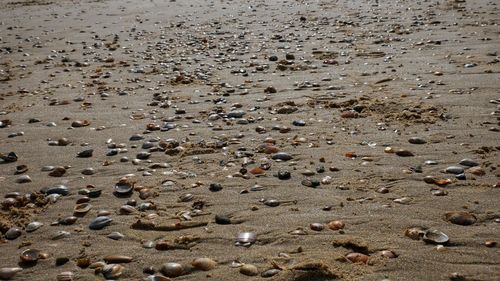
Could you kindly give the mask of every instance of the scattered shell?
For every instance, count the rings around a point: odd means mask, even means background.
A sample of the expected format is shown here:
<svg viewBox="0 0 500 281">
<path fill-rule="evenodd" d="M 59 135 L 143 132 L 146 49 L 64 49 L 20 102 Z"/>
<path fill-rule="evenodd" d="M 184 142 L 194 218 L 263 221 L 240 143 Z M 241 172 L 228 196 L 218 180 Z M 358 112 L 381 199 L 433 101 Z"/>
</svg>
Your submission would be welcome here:
<svg viewBox="0 0 500 281">
<path fill-rule="evenodd" d="M 213 269 L 217 264 L 218 263 L 209 258 L 197 258 L 193 260 L 191 264 L 194 268 L 201 270 L 206 271 Z"/>
<path fill-rule="evenodd" d="M 0 268 L 0 279 L 3 280 L 9 280 L 13 278 L 18 272 L 22 271 L 22 268 L 18 267 L 3 267 L 5 268 Z"/>
<path fill-rule="evenodd" d="M 445 169 L 445 172 L 448 173 L 454 174 L 456 175 L 464 173 L 464 169 L 462 167 L 456 166 L 450 166 Z"/>
<path fill-rule="evenodd" d="M 281 152 L 274 154 L 272 157 L 273 160 L 277 160 L 286 161 L 293 159 L 293 157 L 289 154 L 284 152 Z"/>
<path fill-rule="evenodd" d="M 333 220 L 335 221 L 330 221 L 327 225 L 330 229 L 335 231 L 338 230 L 343 229 L 345 227 L 345 223 L 339 220 Z"/>
<path fill-rule="evenodd" d="M 15 174 L 21 174 L 26 172 L 27 170 L 28 172 L 28 168 L 27 165 L 20 165 L 16 166 L 16 169 Z"/>
<path fill-rule="evenodd" d="M 443 244 L 448 242 L 449 241 L 449 237 L 444 233 L 438 230 L 428 230 L 424 232 L 423 239 L 425 242 L 437 244 Z"/>
<path fill-rule="evenodd" d="M 44 224 L 40 222 L 35 221 L 30 223 L 26 226 L 26 231 L 28 232 L 32 232 L 38 229 L 44 225 Z"/>
<path fill-rule="evenodd" d="M 47 175 L 54 177 L 61 177 L 66 173 L 66 169 L 64 167 L 58 166 L 60 167 L 56 167 Z"/>
<path fill-rule="evenodd" d="M 261 277 L 265 278 L 269 278 L 274 276 L 280 272 L 282 271 L 279 269 L 270 269 L 265 271 L 264 270 L 261 274 Z"/>
<path fill-rule="evenodd" d="M 364 263 L 366 264 L 368 260 L 369 256 L 365 255 L 366 254 L 359 253 L 353 252 L 355 253 L 350 253 L 346 255 L 346 258 L 353 263 Z"/>
<path fill-rule="evenodd" d="M 58 223 L 64 225 L 70 225 L 74 224 L 77 220 L 77 217 L 75 216 L 70 216 L 59 220 Z"/>
<path fill-rule="evenodd" d="M 68 271 L 69 272 L 62 272 L 57 275 L 57 281 L 73 281 L 74 275 L 73 273 Z"/>
<path fill-rule="evenodd" d="M 104 261 L 109 264 L 130 263 L 133 260 L 133 258 L 129 256 L 119 255 L 111 255 L 109 256 L 104 257 Z"/>
<path fill-rule="evenodd" d="M 87 158 L 92 157 L 93 153 L 93 149 L 87 149 L 82 151 L 78 153 L 77 152 L 77 157 L 82 158 Z"/>
<path fill-rule="evenodd" d="M 423 236 L 425 232 L 422 228 L 418 227 L 411 227 L 413 228 L 408 228 L 405 232 L 405 236 L 406 236 L 414 240 L 420 240 L 422 236 Z"/>
<path fill-rule="evenodd" d="M 81 203 L 79 204 L 78 204 L 74 207 L 73 214 L 76 216 L 84 216 L 92 207 L 92 205 L 88 203 Z"/>
<path fill-rule="evenodd" d="M 474 215 L 467 212 L 459 211 L 455 212 L 447 212 L 445 215 L 445 220 L 446 220 L 454 224 L 461 225 L 470 225 L 474 224 L 477 220 L 475 216 Z"/>
<path fill-rule="evenodd" d="M 93 230 L 98 230 L 102 229 L 107 226 L 113 221 L 110 217 L 106 216 L 100 216 L 91 221 L 90 225 L 89 223 L 89 228 Z"/>
<path fill-rule="evenodd" d="M 249 264 L 245 264 L 239 268 L 241 269 L 239 270 L 241 274 L 249 276 L 255 276 L 259 274 L 258 269 L 255 265 Z"/>
<path fill-rule="evenodd" d="M 91 123 L 87 120 L 77 120 L 72 122 L 71 126 L 75 128 L 87 126 L 91 125 L 89 124 Z"/>
<path fill-rule="evenodd" d="M 160 271 L 163 274 L 168 277 L 176 277 L 180 276 L 184 274 L 184 268 L 181 264 L 172 262 L 168 262 L 170 263 L 166 263 L 161 266 Z"/>
<path fill-rule="evenodd" d="M 380 250 L 380 255 L 387 258 L 397 258 L 398 256 L 397 254 L 390 250 L 382 250 L 381 252 Z"/>
<path fill-rule="evenodd" d="M 424 144 L 428 142 L 424 139 L 420 137 L 411 137 L 408 141 L 409 143 L 414 144 Z"/>
<path fill-rule="evenodd" d="M 27 183 L 32 182 L 32 180 L 29 175 L 23 175 L 21 176 L 16 179 L 16 183 Z"/>
<path fill-rule="evenodd" d="M 20 258 L 21 261 L 27 263 L 33 263 L 37 261 L 39 259 L 40 255 L 40 251 L 35 249 L 26 249 L 21 253 Z"/>
<path fill-rule="evenodd" d="M 479 163 L 471 159 L 465 158 L 467 159 L 463 159 L 458 163 L 461 165 L 471 167 L 478 166 L 479 164 Z"/>
<path fill-rule="evenodd" d="M 86 168 L 80 172 L 84 175 L 92 175 L 96 173 L 96 170 L 94 168 L 88 167 L 90 168 Z"/>
<path fill-rule="evenodd" d="M 240 232 L 236 238 L 236 245 L 239 245 L 248 246 L 252 244 L 256 241 L 256 233 L 254 232 Z"/>
<path fill-rule="evenodd" d="M 42 189 L 41 192 L 47 194 L 47 195 L 54 194 L 59 194 L 65 196 L 69 194 L 69 190 L 67 186 L 63 185 L 57 185 L 48 187 Z"/>
<path fill-rule="evenodd" d="M 105 265 L 102 269 L 102 273 L 105 278 L 110 279 L 115 279 L 121 276 L 124 270 L 124 268 L 122 265 L 116 264 L 107 264 L 109 265 Z"/>
<path fill-rule="evenodd" d="M 9 240 L 13 240 L 18 238 L 22 233 L 21 229 L 20 229 L 16 227 L 11 227 L 13 228 L 8 229 L 6 233 L 5 234 L 5 238 Z"/>
<path fill-rule="evenodd" d="M 401 157 L 411 157 L 415 155 L 411 152 L 407 150 L 403 149 L 400 149 L 396 150 L 395 154 Z"/>
<path fill-rule="evenodd" d="M 108 233 L 107 237 L 114 240 L 120 240 L 124 238 L 125 237 L 122 233 L 118 232 L 113 232 L 109 234 Z"/>
<path fill-rule="evenodd" d="M 61 231 L 56 232 L 56 234 L 52 236 L 51 240 L 57 240 L 65 238 L 70 236 L 71 234 L 69 232 L 60 230 Z"/>
</svg>

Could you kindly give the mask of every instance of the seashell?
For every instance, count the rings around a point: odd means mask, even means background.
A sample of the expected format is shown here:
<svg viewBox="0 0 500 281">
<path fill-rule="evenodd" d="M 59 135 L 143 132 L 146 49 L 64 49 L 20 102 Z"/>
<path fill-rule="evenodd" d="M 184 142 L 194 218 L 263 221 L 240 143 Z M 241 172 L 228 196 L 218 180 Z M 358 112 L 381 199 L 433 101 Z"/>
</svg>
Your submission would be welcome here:
<svg viewBox="0 0 500 281">
<path fill-rule="evenodd" d="M 58 281 L 73 281 L 74 275 L 72 272 L 66 271 L 68 272 L 62 272 L 58 274 L 56 278 L 57 280 Z"/>
<path fill-rule="evenodd" d="M 90 198 L 87 196 L 83 196 L 85 197 L 82 197 L 78 199 L 77 198 L 76 204 L 79 204 L 86 203 L 90 202 Z"/>
<path fill-rule="evenodd" d="M 77 152 L 77 157 L 82 158 L 87 158 L 92 157 L 93 153 L 93 149 L 87 149 L 82 151 L 78 153 Z"/>
<path fill-rule="evenodd" d="M 484 176 L 486 173 L 481 167 L 477 166 L 473 167 L 472 167 L 467 170 L 467 172 L 468 172 L 474 175 L 479 176 Z"/>
<path fill-rule="evenodd" d="M 53 194 L 59 194 L 65 196 L 69 194 L 69 188 L 64 185 L 57 185 L 48 187 L 42 189 L 41 192 L 48 195 Z"/>
<path fill-rule="evenodd" d="M 144 200 L 152 196 L 153 194 L 153 192 L 148 188 L 143 188 L 139 191 L 139 195 L 140 199 Z"/>
<path fill-rule="evenodd" d="M 346 258 L 353 263 L 364 263 L 366 264 L 368 260 L 369 256 L 361 253 L 359 253 L 353 252 L 355 253 L 350 253 L 346 255 Z"/>
<path fill-rule="evenodd" d="M 395 153 L 397 156 L 404 157 L 410 157 L 414 156 L 414 154 L 408 150 L 403 149 L 399 149 L 395 151 Z"/>
<path fill-rule="evenodd" d="M 7 198 L 1 202 L 2 208 L 3 209 L 7 210 L 8 209 L 13 206 L 17 204 L 17 200 L 14 198 Z"/>
<path fill-rule="evenodd" d="M 414 240 L 420 240 L 422 236 L 423 236 L 425 232 L 422 228 L 418 227 L 414 227 L 406 229 L 405 233 L 405 237 L 406 236 Z"/>
<path fill-rule="evenodd" d="M 21 229 L 20 229 L 16 227 L 11 227 L 11 228 L 6 231 L 8 232 L 5 232 L 5 238 L 9 240 L 13 240 L 18 238 L 22 233 Z"/>
<path fill-rule="evenodd" d="M 127 179 L 122 179 L 115 185 L 114 190 L 115 195 L 119 196 L 123 196 L 131 194 L 133 190 L 134 184 L 135 183 L 131 182 Z"/>
<path fill-rule="evenodd" d="M 224 225 L 231 224 L 231 221 L 229 216 L 221 214 L 217 214 L 215 217 L 215 222 L 218 224 Z"/>
<path fill-rule="evenodd" d="M 86 168 L 81 171 L 82 174 L 85 175 L 92 175 L 96 173 L 96 170 L 94 168 L 88 167 L 90 168 Z"/>
<path fill-rule="evenodd" d="M 269 278 L 274 276 L 280 272 L 282 271 L 280 269 L 272 268 L 274 269 L 270 269 L 265 271 L 261 273 L 261 277 L 265 278 Z"/>
<path fill-rule="evenodd" d="M 484 244 L 485 246 L 491 248 L 496 247 L 497 243 L 498 242 L 494 241 L 488 240 L 490 241 L 485 241 Z"/>
<path fill-rule="evenodd" d="M 88 203 L 80 203 L 75 206 L 73 212 L 74 215 L 77 216 L 81 217 L 88 213 L 88 212 L 92 207 L 92 205 Z"/>
<path fill-rule="evenodd" d="M 137 211 L 133 206 L 127 205 L 122 205 L 119 210 L 119 214 L 122 215 L 128 215 L 133 213 Z"/>
<path fill-rule="evenodd" d="M 267 206 L 272 207 L 276 207 L 280 205 L 282 203 L 278 200 L 274 199 L 269 199 L 262 202 Z"/>
<path fill-rule="evenodd" d="M 129 256 L 119 255 L 111 255 L 109 256 L 104 257 L 104 261 L 109 264 L 130 263 L 128 262 L 130 262 L 134 259 L 133 258 Z"/>
<path fill-rule="evenodd" d="M 146 160 L 150 158 L 151 154 L 152 153 L 146 152 L 138 152 L 140 153 L 136 154 L 136 158 L 142 160 Z"/>
<path fill-rule="evenodd" d="M 437 244 L 443 244 L 448 242 L 449 241 L 449 237 L 444 233 L 438 230 L 428 230 L 424 232 L 423 239 L 425 242 Z"/>
<path fill-rule="evenodd" d="M 463 174 L 464 173 L 464 169 L 462 167 L 456 166 L 450 166 L 445 169 L 445 173 L 449 173 L 457 175 L 459 174 Z"/>
<path fill-rule="evenodd" d="M 59 194 L 49 194 L 51 195 L 47 195 L 46 197 L 51 204 L 52 202 L 52 204 L 56 203 L 60 196 L 61 198 L 61 195 Z"/>
<path fill-rule="evenodd" d="M 471 159 L 469 159 L 465 158 L 467 159 L 463 159 L 458 163 L 461 165 L 470 167 L 479 166 L 479 163 Z"/>
<path fill-rule="evenodd" d="M 256 240 L 256 236 L 257 236 L 255 232 L 242 232 L 238 234 L 236 238 L 236 245 L 249 245 L 253 244 Z"/>
<path fill-rule="evenodd" d="M 94 269 L 98 271 L 102 271 L 102 270 L 107 264 L 104 262 L 100 261 L 92 263 L 89 262 L 91 261 L 87 258 L 85 258 L 83 259 L 88 261 L 88 263 L 86 267 L 91 268 L 89 269 Z"/>
<path fill-rule="evenodd" d="M 56 167 L 52 166 L 43 166 L 41 169 L 41 171 L 45 172 L 50 171 L 51 171 Z"/>
<path fill-rule="evenodd" d="M 27 183 L 32 182 L 32 180 L 29 175 L 23 175 L 21 176 L 16 179 L 16 183 Z"/>
<path fill-rule="evenodd" d="M 110 214 L 111 213 L 107 210 L 100 210 L 97 212 L 97 216 L 109 216 Z"/>
<path fill-rule="evenodd" d="M 420 137 L 411 137 L 408 141 L 409 143 L 414 144 L 424 144 L 428 142 L 424 139 Z"/>
<path fill-rule="evenodd" d="M 265 170 L 260 167 L 256 167 L 252 169 L 248 172 L 254 175 L 260 175 L 265 174 Z"/>
<path fill-rule="evenodd" d="M 293 158 L 290 154 L 283 152 L 279 152 L 275 154 L 272 157 L 273 160 L 287 161 L 293 159 Z"/>
<path fill-rule="evenodd" d="M 399 256 L 392 251 L 388 250 L 383 250 L 379 252 L 381 256 L 388 258 L 396 258 Z"/>
<path fill-rule="evenodd" d="M 20 165 L 16 166 L 16 169 L 15 174 L 21 174 L 26 172 L 27 170 L 28 172 L 28 168 L 27 165 Z"/>
<path fill-rule="evenodd" d="M 170 263 L 166 263 L 161 266 L 160 271 L 163 274 L 168 277 L 176 277 L 180 276 L 184 274 L 184 268 L 181 264 L 172 262 L 168 262 Z"/>
<path fill-rule="evenodd" d="M 151 248 L 155 247 L 155 243 L 153 241 L 148 240 L 146 241 L 145 241 L 142 243 L 142 247 L 147 249 L 151 249 Z"/>
<path fill-rule="evenodd" d="M 59 220 L 58 223 L 64 225 L 70 225 L 74 224 L 77 220 L 77 217 L 75 216 L 70 216 Z"/>
<path fill-rule="evenodd" d="M 177 201 L 182 202 L 187 202 L 191 201 L 194 197 L 194 195 L 190 193 L 186 193 L 188 194 L 184 194 L 180 196 L 179 195 L 179 200 Z"/>
<path fill-rule="evenodd" d="M 71 143 L 67 138 L 60 138 L 62 139 L 58 139 L 57 144 L 59 146 L 66 146 Z"/>
<path fill-rule="evenodd" d="M 71 234 L 69 232 L 65 231 L 61 231 L 63 230 L 56 232 L 56 234 L 50 239 L 54 240 L 57 240 L 65 238 L 70 236 Z"/>
<path fill-rule="evenodd" d="M 249 276 L 255 276 L 259 274 L 258 269 L 255 265 L 249 264 L 245 264 L 239 268 L 241 269 L 239 270 L 241 274 Z"/>
<path fill-rule="evenodd" d="M 194 268 L 201 270 L 206 271 L 210 270 L 216 267 L 217 264 L 218 263 L 213 260 L 209 258 L 197 258 L 193 260 L 191 264 Z"/>
<path fill-rule="evenodd" d="M 98 216 L 98 217 L 91 221 L 90 225 L 89 223 L 89 228 L 93 230 L 98 230 L 102 229 L 107 226 L 113 221 L 110 217 L 106 216 Z"/>
<path fill-rule="evenodd" d="M 90 198 L 96 198 L 100 197 L 101 193 L 102 195 L 102 190 L 98 189 L 93 189 L 95 190 L 90 190 L 86 195 Z"/>
<path fill-rule="evenodd" d="M 343 229 L 345 227 L 345 223 L 339 220 L 333 220 L 335 221 L 330 221 L 327 225 L 330 229 L 335 231 L 338 230 Z"/>
<path fill-rule="evenodd" d="M 311 223 L 310 225 L 310 229 L 316 231 L 322 231 L 324 229 L 324 225 L 320 223 Z"/>
<path fill-rule="evenodd" d="M 28 232 L 32 232 L 38 229 L 44 225 L 44 224 L 40 222 L 35 221 L 30 223 L 26 226 L 26 231 Z"/>
<path fill-rule="evenodd" d="M 66 173 L 66 169 L 63 167 L 56 167 L 47 175 L 54 177 L 61 177 Z"/>
<path fill-rule="evenodd" d="M 106 279 L 116 279 L 122 275 L 124 268 L 122 265 L 116 264 L 108 264 L 103 267 L 101 272 Z"/>
<path fill-rule="evenodd" d="M 90 124 L 91 123 L 87 120 L 77 120 L 72 122 L 71 126 L 75 128 L 89 126 Z"/>
<path fill-rule="evenodd" d="M 171 281 L 173 280 L 169 278 L 161 275 L 150 275 L 147 277 L 147 281 Z"/>
<path fill-rule="evenodd" d="M 314 188 L 319 186 L 320 185 L 320 181 L 319 181 L 315 179 L 309 179 L 307 178 L 303 180 L 302 179 L 301 184 L 307 187 L 311 187 Z"/>
<path fill-rule="evenodd" d="M 3 280 L 9 280 L 15 277 L 15 276 L 18 272 L 22 271 L 22 268 L 18 267 L 3 267 L 5 268 L 0 268 L 0 279 Z"/>
<path fill-rule="evenodd" d="M 474 215 L 467 212 L 459 211 L 455 212 L 447 212 L 445 215 L 445 220 L 446 220 L 454 224 L 467 226 L 465 225 L 470 225 L 474 224 L 477 220 L 477 219 Z"/>
<path fill-rule="evenodd" d="M 21 262 L 28 263 L 35 263 L 40 257 L 40 252 L 39 250 L 31 249 L 26 249 L 21 253 L 20 258 Z"/>
<path fill-rule="evenodd" d="M 113 232 L 109 234 L 108 233 L 107 237 L 114 240 L 120 240 L 124 238 L 125 237 L 122 233 L 118 232 Z"/>
<path fill-rule="evenodd" d="M 0 158 L 1 159 L 5 162 L 9 163 L 12 162 L 16 162 L 18 159 L 18 157 L 15 152 L 11 152 L 7 154 L 9 155 L 2 155 L 4 154 L 0 153 Z"/>
</svg>

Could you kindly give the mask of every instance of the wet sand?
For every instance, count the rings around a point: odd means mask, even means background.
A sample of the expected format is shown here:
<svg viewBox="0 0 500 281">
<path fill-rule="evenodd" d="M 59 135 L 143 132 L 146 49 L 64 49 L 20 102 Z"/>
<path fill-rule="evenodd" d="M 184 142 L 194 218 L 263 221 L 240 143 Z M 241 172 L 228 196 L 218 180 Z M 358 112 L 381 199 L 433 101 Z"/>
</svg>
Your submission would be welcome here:
<svg viewBox="0 0 500 281">
<path fill-rule="evenodd" d="M 2 1 L 0 11 L 0 152 L 7 161 L 9 151 L 17 154 L 17 161 L 0 162 L 0 194 L 3 204 L 0 214 L 0 268 L 22 267 L 12 280 L 55 280 L 58 273 L 72 271 L 74 280 L 107 280 L 100 271 L 85 267 L 110 255 L 126 255 L 133 261 L 125 264 L 119 280 L 148 280 L 144 268 L 152 266 L 158 276 L 163 263 L 181 263 L 185 272 L 172 280 L 494 280 L 500 279 L 500 253 L 497 244 L 500 232 L 499 177 L 499 138 L 500 98 L 498 6 L 494 1 L 252 1 L 34 1 Z M 89 201 L 93 208 L 72 225 L 52 224 L 72 215 L 77 201 L 95 189 L 103 192 Z M 404 234 L 413 227 L 444 232 L 450 240 L 440 246 Z M 43 192 L 59 183 L 69 188 L 69 194 L 50 204 Z M 452 224 L 444 215 L 449 212 L 465 212 L 474 218 L 471 225 Z M 19 255 L 26 249 L 36 249 L 47 255 L 33 264 L 20 263 Z M 207 256 L 218 264 L 207 272 L 191 268 L 192 259 Z M 100 211 L 108 211 L 112 222 L 98 231 L 88 227 Z M 135 186 L 129 196 L 116 196 L 113 189 L 123 176 Z M 257 241 L 247 247 L 234 245 L 240 232 L 255 232 Z M 240 273 L 241 264 L 255 264 L 258 276 L 248 276 Z M 367 262 L 354 263 L 345 257 L 353 251 L 370 257 Z M 21 229 L 20 237 L 6 240 L 6 232 L 15 226 Z M 45 225 L 33 232 L 25 232 L 28 222 L 40 221 Z M 330 230 L 326 224 L 337 219 L 346 225 L 340 230 Z M 264 278 L 259 275 L 271 268 L 281 269 L 273 277 Z M 137 201 L 130 214 L 120 213 L 120 207 Z M 42 170 L 48 166 L 63 167 L 63 175 Z M 93 148 L 92 157 L 76 157 L 79 152 Z M 117 231 L 125 237 L 116 241 L 106 236 Z M 132 227 L 141 222 L 154 221 L 155 226 Z M 63 238 L 53 239 L 59 230 L 69 232 Z M 14 198 L 15 206 L 8 206 L 5 196 Z M 468 158 L 478 166 L 459 164 Z M 55 263 L 62 258 L 69 260 L 61 266 Z M 69 145 L 56 145 L 65 137 Z M 452 167 L 465 172 L 450 173 Z"/>
</svg>

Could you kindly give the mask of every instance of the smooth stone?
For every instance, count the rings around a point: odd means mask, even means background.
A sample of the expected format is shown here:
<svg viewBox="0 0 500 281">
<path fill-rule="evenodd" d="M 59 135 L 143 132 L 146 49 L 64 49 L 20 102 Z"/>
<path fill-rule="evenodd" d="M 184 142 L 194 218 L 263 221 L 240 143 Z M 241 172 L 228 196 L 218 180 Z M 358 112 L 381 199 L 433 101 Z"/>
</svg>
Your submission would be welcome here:
<svg viewBox="0 0 500 281">
<path fill-rule="evenodd" d="M 194 268 L 199 270 L 208 271 L 216 267 L 217 264 L 218 263 L 213 260 L 209 258 L 197 258 L 193 260 L 191 264 Z"/>
<path fill-rule="evenodd" d="M 0 279 L 3 280 L 9 280 L 15 277 L 15 276 L 18 272 L 22 271 L 22 268 L 18 267 L 3 267 L 5 268 L 0 268 Z"/>
<path fill-rule="evenodd" d="M 59 220 L 58 223 L 62 225 L 70 225 L 74 224 L 77 220 L 77 217 L 75 216 L 70 216 Z"/>
<path fill-rule="evenodd" d="M 231 222 L 230 218 L 226 215 L 221 215 L 219 214 L 215 216 L 215 221 L 217 224 L 226 225 L 231 224 Z"/>
<path fill-rule="evenodd" d="M 296 120 L 291 123 L 295 126 L 305 126 L 306 124 L 307 123 L 303 120 Z"/>
<path fill-rule="evenodd" d="M 471 167 L 478 166 L 479 164 L 479 163 L 471 159 L 465 158 L 467 159 L 463 159 L 458 163 L 461 165 Z"/>
<path fill-rule="evenodd" d="M 92 157 L 93 153 L 93 149 L 87 149 L 82 151 L 77 154 L 77 157 L 82 158 L 87 158 Z"/>
<path fill-rule="evenodd" d="M 346 255 L 346 258 L 353 263 L 362 263 L 366 264 L 368 262 L 369 256 L 361 253 L 359 253 L 353 252 L 355 253 L 350 253 Z"/>
<path fill-rule="evenodd" d="M 324 225 L 320 223 L 311 223 L 310 225 L 310 229 L 316 231 L 320 231 L 324 230 Z"/>
<path fill-rule="evenodd" d="M 459 180 L 466 180 L 466 174 L 464 173 L 459 174 L 455 175 L 455 178 Z"/>
<path fill-rule="evenodd" d="M 110 217 L 106 216 L 100 216 L 91 221 L 90 225 L 89 223 L 89 228 L 93 230 L 98 230 L 102 229 L 107 226 L 113 221 Z"/>
<path fill-rule="evenodd" d="M 272 207 L 276 207 L 280 205 L 282 203 L 278 200 L 274 199 L 269 199 L 262 202 L 267 206 Z"/>
<path fill-rule="evenodd" d="M 56 232 L 56 234 L 55 234 L 50 238 L 53 240 L 57 240 L 65 238 L 70 236 L 72 234 L 66 231 L 61 231 L 63 230 Z"/>
<path fill-rule="evenodd" d="M 13 240 L 18 238 L 22 233 L 21 229 L 20 229 L 16 227 L 11 227 L 13 228 L 8 229 L 6 233 L 5 231 L 5 238 L 9 240 Z"/>
<path fill-rule="evenodd" d="M 275 154 L 272 157 L 273 160 L 277 160 L 286 161 L 293 159 L 293 158 L 290 154 L 283 152 L 279 152 Z"/>
<path fill-rule="evenodd" d="M 255 276 L 259 274 L 258 269 L 255 265 L 249 264 L 245 264 L 239 268 L 241 269 L 239 270 L 241 274 L 249 276 Z"/>
<path fill-rule="evenodd" d="M 184 268 L 181 264 L 177 263 L 169 262 L 170 263 L 166 263 L 161 266 L 160 271 L 163 274 L 168 277 L 176 277 L 180 276 L 184 274 Z"/>
<path fill-rule="evenodd" d="M 407 150 L 403 149 L 398 149 L 400 150 L 396 150 L 395 154 L 401 157 L 411 157 L 415 155 L 411 152 Z"/>
<path fill-rule="evenodd" d="M 445 171 L 447 173 L 455 174 L 455 175 L 464 173 L 464 169 L 462 167 L 456 166 L 450 166 L 446 168 Z"/>
<path fill-rule="evenodd" d="M 482 168 L 478 166 L 473 166 L 475 167 L 472 167 L 468 169 L 467 168 L 467 173 L 468 172 L 474 175 L 479 176 L 483 176 L 487 173 Z"/>
<path fill-rule="evenodd" d="M 149 159 L 149 158 L 151 155 L 151 153 L 147 152 L 141 152 L 137 154 L 136 157 L 136 158 L 141 160 L 145 160 Z"/>
</svg>

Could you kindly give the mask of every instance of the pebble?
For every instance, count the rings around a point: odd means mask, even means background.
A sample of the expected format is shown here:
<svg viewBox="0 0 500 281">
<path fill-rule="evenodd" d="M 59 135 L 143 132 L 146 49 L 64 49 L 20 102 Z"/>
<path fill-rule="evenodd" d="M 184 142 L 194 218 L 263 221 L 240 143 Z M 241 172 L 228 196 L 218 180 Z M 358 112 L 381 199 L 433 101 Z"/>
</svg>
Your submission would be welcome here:
<svg viewBox="0 0 500 281">
<path fill-rule="evenodd" d="M 204 271 L 208 271 L 216 267 L 217 264 L 218 263 L 213 260 L 209 258 L 195 258 L 191 263 L 192 266 L 196 269 Z"/>
<path fill-rule="evenodd" d="M 29 232 L 33 232 L 35 231 L 44 225 L 43 223 L 36 221 L 29 223 L 26 227 L 26 231 Z"/>
<path fill-rule="evenodd" d="M 455 174 L 456 175 L 464 173 L 464 169 L 462 167 L 456 166 L 450 166 L 446 168 L 445 171 L 447 173 Z"/>
<path fill-rule="evenodd" d="M 411 137 L 408 141 L 409 143 L 414 144 L 424 144 L 428 142 L 424 139 L 420 137 Z"/>
<path fill-rule="evenodd" d="M 16 179 L 16 183 L 28 183 L 32 182 L 32 180 L 30 176 L 28 175 L 22 175 Z"/>
<path fill-rule="evenodd" d="M 11 240 L 17 239 L 22 233 L 21 229 L 16 227 L 11 227 L 13 228 L 9 228 L 4 234 L 6 239 Z"/>
<path fill-rule="evenodd" d="M 22 268 L 18 267 L 2 267 L 4 268 L 0 268 L 0 279 L 5 280 L 10 280 L 14 278 L 16 274 L 22 271 Z"/>
<path fill-rule="evenodd" d="M 250 264 L 245 264 L 239 268 L 241 269 L 239 270 L 241 274 L 249 276 L 255 276 L 259 274 L 258 268 L 254 265 Z"/>
<path fill-rule="evenodd" d="M 471 167 L 478 166 L 479 164 L 479 163 L 471 159 L 465 158 L 466 159 L 462 159 L 459 163 L 459 164 L 464 166 Z"/>
<path fill-rule="evenodd" d="M 459 211 L 455 212 L 449 212 L 445 213 L 445 220 L 446 220 L 454 224 L 461 225 L 470 225 L 474 224 L 477 220 L 477 219 L 473 214 L 466 212 L 462 211 Z"/>
<path fill-rule="evenodd" d="M 166 276 L 169 277 L 177 277 L 183 275 L 185 271 L 184 266 L 178 263 L 170 262 L 162 264 L 162 265 L 160 269 L 160 272 Z"/>
<path fill-rule="evenodd" d="M 107 226 L 113 221 L 110 217 L 106 216 L 98 216 L 97 218 L 93 219 L 89 225 L 89 228 L 93 230 L 98 230 L 102 229 Z"/>
</svg>

